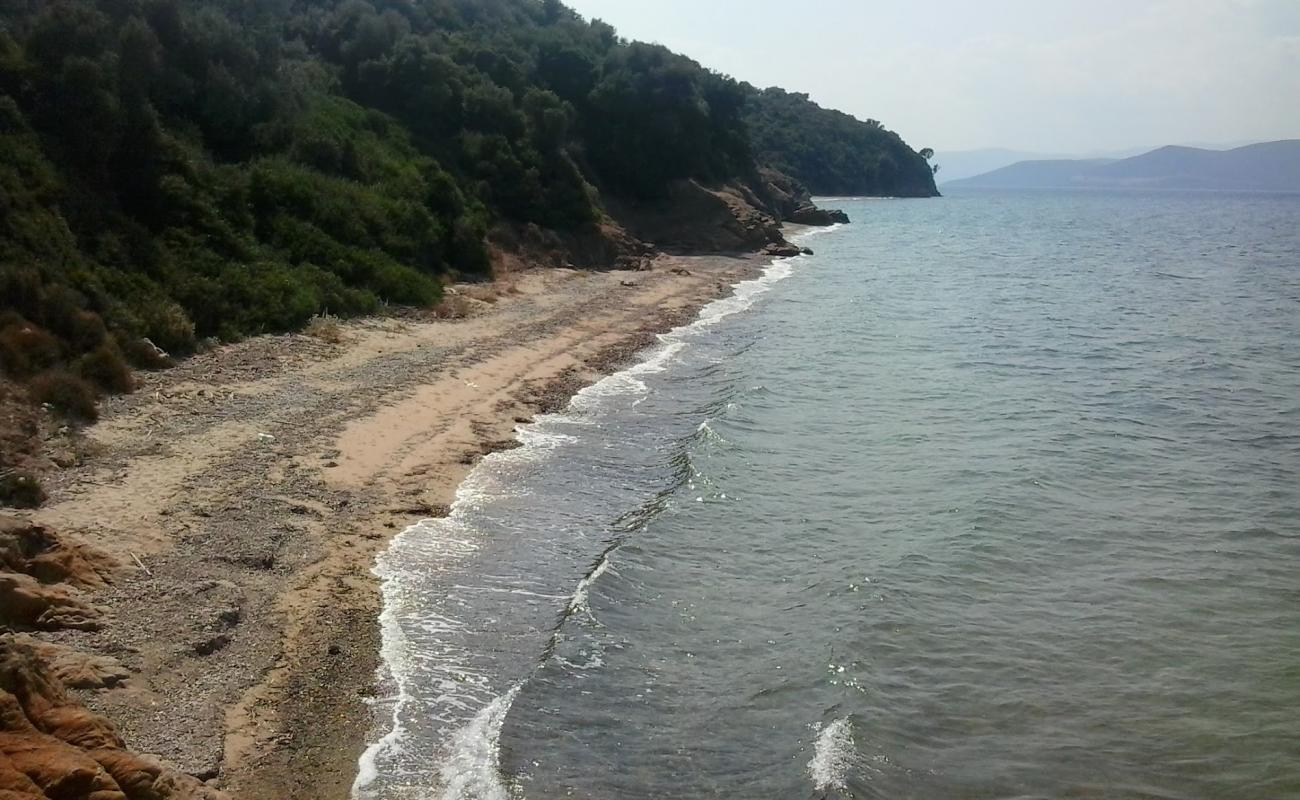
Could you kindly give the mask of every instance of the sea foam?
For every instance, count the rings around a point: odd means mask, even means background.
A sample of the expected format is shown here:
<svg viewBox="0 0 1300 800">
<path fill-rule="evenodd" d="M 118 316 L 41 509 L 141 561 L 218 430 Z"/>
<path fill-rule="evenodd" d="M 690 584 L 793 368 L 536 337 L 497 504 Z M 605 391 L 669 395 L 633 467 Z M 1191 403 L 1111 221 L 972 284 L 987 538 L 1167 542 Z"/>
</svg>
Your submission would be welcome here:
<svg viewBox="0 0 1300 800">
<path fill-rule="evenodd" d="M 499 737 L 512 702 L 522 687 L 522 682 L 494 700 L 479 711 L 469 723 L 452 736 L 450 754 L 439 770 L 443 783 L 442 800 L 509 800 L 509 791 L 500 779 L 499 760 Z"/>
<path fill-rule="evenodd" d="M 841 718 L 833 721 L 822 730 L 815 743 L 814 754 L 808 765 L 809 775 L 818 791 L 826 791 L 834 789 L 842 790 L 846 788 L 845 780 L 851 764 L 854 750 L 853 731 L 852 724 L 849 718 Z"/>
</svg>

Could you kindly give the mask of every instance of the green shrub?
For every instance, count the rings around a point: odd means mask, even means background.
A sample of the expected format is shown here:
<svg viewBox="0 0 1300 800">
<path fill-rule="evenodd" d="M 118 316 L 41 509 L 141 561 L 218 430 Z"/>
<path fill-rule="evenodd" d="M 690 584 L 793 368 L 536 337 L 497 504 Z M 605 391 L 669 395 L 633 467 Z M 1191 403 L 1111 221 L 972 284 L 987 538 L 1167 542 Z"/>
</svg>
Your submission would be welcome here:
<svg viewBox="0 0 1300 800">
<path fill-rule="evenodd" d="M 0 506 L 7 506 L 15 508 L 35 508 L 39 506 L 45 501 L 47 496 L 39 480 L 33 475 L 21 471 L 13 470 L 0 473 Z"/>
<path fill-rule="evenodd" d="M 96 393 L 92 385 L 83 379 L 62 370 L 51 370 L 38 375 L 30 380 L 27 385 L 29 393 L 36 402 L 49 405 L 55 411 L 66 418 L 76 421 L 91 422 L 97 420 Z"/>
<path fill-rule="evenodd" d="M 427 308 L 439 300 L 441 289 L 437 281 L 409 267 L 394 263 L 378 266 L 372 281 L 376 293 L 384 300 L 391 303 Z"/>
</svg>

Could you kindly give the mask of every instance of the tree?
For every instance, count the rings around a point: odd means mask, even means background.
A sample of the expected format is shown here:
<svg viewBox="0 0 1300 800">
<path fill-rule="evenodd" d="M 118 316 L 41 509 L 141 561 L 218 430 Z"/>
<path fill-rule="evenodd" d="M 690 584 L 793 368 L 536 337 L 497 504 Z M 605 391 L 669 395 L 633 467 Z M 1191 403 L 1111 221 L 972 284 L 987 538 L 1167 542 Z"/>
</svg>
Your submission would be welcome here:
<svg viewBox="0 0 1300 800">
<path fill-rule="evenodd" d="M 298 325 L 315 312 L 366 313 L 384 300 L 420 304 L 436 299 L 443 278 L 490 270 L 486 234 L 492 228 L 533 225 L 568 234 L 603 218 L 608 197 L 624 207 L 663 198 L 674 181 L 747 182 L 762 164 L 776 166 L 823 194 L 933 194 L 933 167 L 881 124 L 819 108 L 806 96 L 742 85 L 662 46 L 627 41 L 603 21 L 587 21 L 556 0 L 0 0 L 0 333 L 0 373 L 23 380 L 14 364 L 77 370 L 117 385 L 116 351 L 140 365 L 159 365 L 143 336 L 178 354 L 208 336 L 231 338 Z"/>
</svg>

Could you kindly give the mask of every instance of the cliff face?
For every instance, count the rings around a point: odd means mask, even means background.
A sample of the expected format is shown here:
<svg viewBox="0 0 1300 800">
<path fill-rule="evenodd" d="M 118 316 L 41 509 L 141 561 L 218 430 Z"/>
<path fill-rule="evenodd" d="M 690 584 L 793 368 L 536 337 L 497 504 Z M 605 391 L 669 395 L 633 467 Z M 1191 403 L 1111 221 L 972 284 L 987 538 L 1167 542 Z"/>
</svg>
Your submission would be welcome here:
<svg viewBox="0 0 1300 800">
<path fill-rule="evenodd" d="M 615 205 L 612 210 L 619 222 L 638 238 L 666 251 L 685 252 L 724 252 L 753 251 L 767 243 L 782 240 L 779 220 L 766 210 L 753 194 L 740 184 L 707 185 L 699 181 L 688 180 L 675 183 L 661 202 L 632 206 Z"/>
<path fill-rule="evenodd" d="M 669 251 L 694 252 L 750 252 L 786 243 L 782 223 L 821 226 L 850 222 L 842 211 L 821 209 L 814 204 L 806 187 L 792 177 L 772 168 L 760 168 L 753 179 L 710 185 L 695 180 L 681 181 L 673 185 L 666 198 L 658 203 L 633 206 L 614 205 L 613 210 L 619 222 L 638 238 Z"/>
<path fill-rule="evenodd" d="M 759 169 L 758 193 L 764 198 L 768 209 L 782 221 L 803 225 L 822 226 L 850 222 L 848 216 L 843 211 L 822 209 L 816 206 L 807 187 L 802 183 L 789 175 L 770 167 L 764 167 Z"/>
</svg>

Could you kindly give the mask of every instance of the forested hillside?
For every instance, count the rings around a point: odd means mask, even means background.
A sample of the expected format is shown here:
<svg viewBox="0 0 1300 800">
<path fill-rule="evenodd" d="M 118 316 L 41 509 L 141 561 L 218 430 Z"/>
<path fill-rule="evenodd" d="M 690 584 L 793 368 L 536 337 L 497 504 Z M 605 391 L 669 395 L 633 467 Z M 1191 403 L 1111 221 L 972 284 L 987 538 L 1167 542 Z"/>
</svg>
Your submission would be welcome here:
<svg viewBox="0 0 1300 800">
<path fill-rule="evenodd" d="M 835 140 L 841 127 L 801 127 L 772 112 L 753 113 L 753 90 L 664 48 L 621 40 L 610 25 L 583 19 L 553 0 L 0 0 L 0 372 L 28 384 L 36 398 L 72 412 L 94 413 L 85 396 L 130 388 L 129 368 L 159 366 L 162 351 L 185 354 L 204 337 L 230 338 L 299 326 L 318 312 L 364 314 L 386 303 L 428 305 L 437 298 L 445 275 L 483 275 L 491 269 L 486 235 L 493 228 L 577 232 L 607 221 L 609 201 L 630 209 L 662 200 L 682 178 L 711 184 L 757 180 L 756 148 L 822 191 L 864 191 L 863 175 L 884 194 L 922 193 L 912 153 L 893 135 Z M 834 150 L 826 165 L 805 169 L 808 148 Z"/>
<path fill-rule="evenodd" d="M 927 162 L 931 150 L 914 151 L 895 133 L 884 128 L 875 120 L 862 121 L 841 112 L 821 108 L 805 94 L 789 93 L 776 87 L 761 91 L 750 90 L 745 116 L 758 160 L 802 181 L 813 194 L 825 196 L 873 196 L 932 197 L 937 195 L 933 171 Z"/>
</svg>

